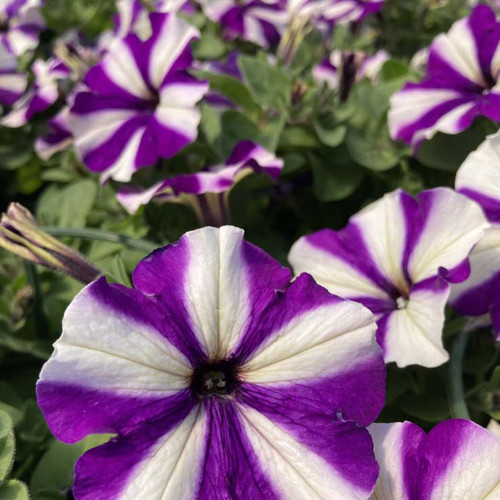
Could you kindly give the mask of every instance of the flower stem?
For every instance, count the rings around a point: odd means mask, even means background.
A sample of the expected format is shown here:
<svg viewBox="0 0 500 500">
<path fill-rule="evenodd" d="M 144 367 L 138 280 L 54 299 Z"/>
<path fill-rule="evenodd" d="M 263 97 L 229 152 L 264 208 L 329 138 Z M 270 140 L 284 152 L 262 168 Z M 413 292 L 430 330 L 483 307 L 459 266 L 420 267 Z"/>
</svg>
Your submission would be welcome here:
<svg viewBox="0 0 500 500">
<path fill-rule="evenodd" d="M 145 251 L 149 253 L 158 248 L 158 245 L 148 240 L 136 239 L 111 232 L 87 228 L 69 228 L 53 227 L 43 227 L 42 229 L 49 234 L 56 237 L 70 237 L 111 242 L 116 243 L 120 243 L 131 248 Z"/>
<path fill-rule="evenodd" d="M 452 347 L 448 375 L 449 373 L 448 394 L 450 410 L 452 418 L 470 419 L 470 415 L 465 401 L 463 381 L 463 360 L 468 340 L 469 332 L 462 331 L 458 335 Z"/>
</svg>

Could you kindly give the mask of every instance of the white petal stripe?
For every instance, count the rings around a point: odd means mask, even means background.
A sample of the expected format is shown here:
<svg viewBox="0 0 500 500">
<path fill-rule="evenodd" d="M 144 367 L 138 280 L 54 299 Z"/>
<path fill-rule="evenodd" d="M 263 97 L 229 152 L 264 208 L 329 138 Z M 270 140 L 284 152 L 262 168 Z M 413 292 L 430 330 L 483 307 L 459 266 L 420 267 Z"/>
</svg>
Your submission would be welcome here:
<svg viewBox="0 0 500 500">
<path fill-rule="evenodd" d="M 127 394 L 139 395 L 152 391 L 169 394 L 188 387 L 191 369 L 188 360 L 158 332 L 145 323 L 139 323 L 131 317 L 114 311 L 94 298 L 88 289 L 96 284 L 86 288 L 75 298 L 66 311 L 63 321 L 63 332 L 61 337 L 55 344 L 55 352 L 51 362 L 46 364 L 41 374 L 41 379 L 54 383 L 77 384 L 93 389 L 111 390 Z"/>
</svg>

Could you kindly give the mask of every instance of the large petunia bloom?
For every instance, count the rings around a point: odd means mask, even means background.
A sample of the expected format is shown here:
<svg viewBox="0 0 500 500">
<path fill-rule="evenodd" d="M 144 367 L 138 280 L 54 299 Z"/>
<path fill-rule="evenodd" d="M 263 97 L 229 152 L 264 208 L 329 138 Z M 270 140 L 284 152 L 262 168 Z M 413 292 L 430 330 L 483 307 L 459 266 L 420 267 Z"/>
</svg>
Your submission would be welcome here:
<svg viewBox="0 0 500 500">
<path fill-rule="evenodd" d="M 374 441 L 375 453 L 381 469 L 372 500 L 498 500 L 500 496 L 500 439 L 490 431 L 468 420 L 456 420 L 442 421 L 427 434 L 415 424 L 409 422 L 388 424 L 374 424 L 369 428 Z"/>
<path fill-rule="evenodd" d="M 291 499 L 368 499 L 379 474 L 368 430 L 362 428 L 374 421 L 383 405 L 385 370 L 381 352 L 374 338 L 375 325 L 372 314 L 361 305 L 331 295 L 305 274 L 290 284 L 290 272 L 258 248 L 243 241 L 243 230 L 227 226 L 220 229 L 207 227 L 186 234 L 178 243 L 157 250 L 138 265 L 133 274 L 134 290 L 101 279 L 88 286 L 72 301 L 64 317 L 62 337 L 56 342 L 54 354 L 44 367 L 37 385 L 38 402 L 55 437 L 71 444 L 92 433 L 117 433 L 115 438 L 80 457 L 75 469 L 74 495 L 77 500 L 128 500 L 166 498 L 179 500 L 248 499 L 256 500 Z"/>
<path fill-rule="evenodd" d="M 496 297 L 495 290 L 500 279 L 500 133 L 488 137 L 478 149 L 469 155 L 457 172 L 455 184 L 457 191 L 478 202 L 482 207 L 491 225 L 470 255 L 471 273 L 469 279 L 452 287 L 451 303 L 461 314 L 476 316 L 488 313 Z"/>
<path fill-rule="evenodd" d="M 129 213 L 135 213 L 141 205 L 147 204 L 153 199 L 168 201 L 184 201 L 193 207 L 201 221 L 213 225 L 220 225 L 227 222 L 227 193 L 238 181 L 251 172 L 263 173 L 274 179 L 278 178 L 284 165 L 283 161 L 261 146 L 250 141 L 242 141 L 236 147 L 225 164 L 212 167 L 204 171 L 172 177 L 158 183 L 146 190 L 140 190 L 129 187 L 122 189 L 116 197 Z"/>
<path fill-rule="evenodd" d="M 41 8 L 43 4 L 42 0 L 2 0 L 0 3 L 0 43 L 17 56 L 21 55 L 30 50 L 34 49 L 38 46 L 40 33 L 45 27 L 45 22 L 41 12 Z"/>
<path fill-rule="evenodd" d="M 449 282 L 459 282 L 467 278 L 469 270 L 467 259 L 471 250 L 489 225 L 479 205 L 447 188 L 438 188 L 420 193 L 417 200 L 399 189 L 373 203 L 351 218 L 349 224 L 341 231 L 323 230 L 298 240 L 291 249 L 289 260 L 296 273 L 308 272 L 331 292 L 365 304 L 375 315 L 378 322 L 377 339 L 383 349 L 386 362 L 396 362 L 399 367 L 415 364 L 430 367 L 438 366 L 446 362 L 449 356 L 442 343 L 444 312 L 450 289 Z"/>
<path fill-rule="evenodd" d="M 59 82 L 70 77 L 71 71 L 66 65 L 57 58 L 52 58 L 46 61 L 42 60 L 36 60 L 33 65 L 33 72 L 35 76 L 35 80 L 33 84 L 19 100 L 15 102 L 12 109 L 6 116 L 2 118 L 0 123 L 4 126 L 9 127 L 21 127 L 31 120 L 35 114 L 43 112 L 56 102 L 59 97 Z"/>
<path fill-rule="evenodd" d="M 202 8 L 207 17 L 221 25 L 225 37 L 229 39 L 241 38 L 263 47 L 268 47 L 279 42 L 288 22 L 287 5 L 286 0 L 199 0 Z"/>
<path fill-rule="evenodd" d="M 393 138 L 401 140 L 416 147 L 424 140 L 432 138 L 437 132 L 456 134 L 470 126 L 476 116 L 485 116 L 495 121 L 500 121 L 500 86 L 499 82 L 500 62 L 500 24 L 496 19 L 494 11 L 486 5 L 478 5 L 469 17 L 456 22 L 447 34 L 440 34 L 431 45 L 425 78 L 419 83 L 408 83 L 403 89 L 392 96 L 389 114 L 389 127 Z"/>
<path fill-rule="evenodd" d="M 18 66 L 17 59 L 7 48 L 0 44 L 0 104 L 3 106 L 10 106 L 20 98 L 26 89 L 28 77 L 26 73 L 18 71 Z"/>
<path fill-rule="evenodd" d="M 152 28 L 152 36 L 143 42 L 134 34 L 129 34 L 126 38 L 114 40 L 100 63 L 87 73 L 85 80 L 88 89 L 76 95 L 71 111 L 71 125 L 77 151 L 82 160 L 90 170 L 101 173 L 101 179 L 105 181 L 110 178 L 127 183 L 135 171 L 142 167 L 153 165 L 158 159 L 171 157 L 196 139 L 200 115 L 196 105 L 208 89 L 208 84 L 197 80 L 188 73 L 192 61 L 190 42 L 200 35 L 196 29 L 172 14 L 151 13 L 150 17 Z"/>
</svg>

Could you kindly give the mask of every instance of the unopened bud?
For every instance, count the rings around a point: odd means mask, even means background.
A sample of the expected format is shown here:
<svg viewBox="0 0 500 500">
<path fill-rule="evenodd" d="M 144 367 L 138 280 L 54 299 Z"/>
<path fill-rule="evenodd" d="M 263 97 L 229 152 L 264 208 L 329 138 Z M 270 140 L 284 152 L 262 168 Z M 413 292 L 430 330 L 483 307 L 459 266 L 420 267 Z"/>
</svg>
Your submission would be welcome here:
<svg viewBox="0 0 500 500">
<path fill-rule="evenodd" d="M 340 71 L 339 92 L 340 100 L 345 103 L 353 87 L 363 56 L 355 52 L 346 52 L 342 54 Z"/>
<path fill-rule="evenodd" d="M 85 284 L 94 281 L 102 272 L 89 263 L 82 255 L 46 233 L 38 225 L 32 214 L 24 207 L 17 203 L 11 203 L 6 213 L 2 215 L 0 226 L 0 246 L 7 250 L 24 259 L 52 270 L 64 273 Z"/>
</svg>

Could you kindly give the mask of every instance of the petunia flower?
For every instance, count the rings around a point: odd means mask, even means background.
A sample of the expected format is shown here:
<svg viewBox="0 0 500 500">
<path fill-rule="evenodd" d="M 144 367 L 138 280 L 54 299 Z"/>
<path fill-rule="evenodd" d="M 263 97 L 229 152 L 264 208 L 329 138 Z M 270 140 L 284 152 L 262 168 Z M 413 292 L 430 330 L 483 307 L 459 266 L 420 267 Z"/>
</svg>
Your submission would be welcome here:
<svg viewBox="0 0 500 500">
<path fill-rule="evenodd" d="M 374 421 L 383 405 L 385 372 L 381 352 L 374 338 L 375 324 L 371 313 L 359 304 L 334 297 L 305 274 L 290 284 L 290 272 L 261 250 L 243 240 L 243 230 L 228 226 L 218 229 L 208 227 L 185 234 L 178 243 L 159 249 L 139 263 L 133 274 L 134 290 L 99 279 L 77 295 L 64 315 L 62 337 L 55 343 L 55 352 L 42 371 L 37 387 L 38 401 L 53 434 L 60 440 L 71 444 L 92 433 L 116 433 L 108 443 L 86 452 L 76 464 L 73 493 L 78 500 L 174 499 L 179 500 L 247 499 L 260 500 L 328 498 L 332 500 L 367 499 L 375 484 L 378 472 L 368 431 L 362 427 Z"/>
<path fill-rule="evenodd" d="M 152 36 L 143 42 L 134 33 L 121 40 L 114 41 L 100 63 L 88 71 L 85 82 L 89 90 L 78 94 L 71 109 L 71 125 L 78 154 L 90 170 L 101 173 L 102 182 L 112 178 L 118 181 L 128 182 L 134 172 L 140 168 L 152 165 L 159 159 L 172 156 L 197 138 L 197 129 L 201 116 L 196 104 L 208 90 L 208 84 L 197 80 L 188 73 L 192 60 L 189 43 L 200 34 L 196 29 L 172 14 L 151 13 L 150 17 L 152 25 Z"/>
<path fill-rule="evenodd" d="M 142 39 L 151 35 L 151 27 L 148 11 L 140 0 L 116 0 L 117 14 L 114 18 L 114 28 L 113 32 L 115 37 L 122 38 L 126 37 L 130 33 L 135 33 Z M 194 10 L 191 4 L 190 0 L 153 0 L 152 3 L 155 12 L 168 13 L 174 13 L 181 11 L 192 14 Z"/>
<path fill-rule="evenodd" d="M 4 46 L 15 55 L 19 56 L 30 50 L 34 49 L 38 46 L 40 33 L 45 27 L 45 22 L 41 10 L 43 4 L 42 0 L 2 0 L 0 3 L 0 44 Z"/>
<path fill-rule="evenodd" d="M 490 136 L 480 145 L 478 149 L 469 155 L 457 172 L 455 184 L 457 191 L 479 203 L 482 207 L 491 225 L 470 255 L 471 275 L 467 280 L 453 287 L 450 300 L 453 307 L 463 314 L 475 316 L 487 314 L 495 298 L 495 290 L 500 279 L 500 133 Z"/>
<path fill-rule="evenodd" d="M 40 59 L 35 61 L 33 65 L 33 72 L 35 76 L 34 83 L 19 100 L 15 102 L 11 111 L 5 116 L 0 121 L 3 126 L 10 127 L 21 127 L 31 120 L 35 114 L 43 112 L 56 102 L 59 96 L 59 82 L 69 78 L 71 71 L 63 62 L 56 58 L 52 58 L 46 61 Z"/>
<path fill-rule="evenodd" d="M 442 343 L 445 306 L 449 295 L 450 282 L 460 282 L 467 278 L 469 270 L 467 259 L 471 250 L 480 239 L 488 225 L 480 206 L 448 188 L 437 188 L 420 193 L 417 200 L 400 189 L 388 194 L 352 217 L 347 227 L 340 231 L 323 230 L 298 240 L 291 249 L 289 260 L 296 273 L 308 272 L 331 292 L 364 304 L 375 314 L 378 324 L 377 339 L 383 349 L 386 362 L 394 362 L 401 367 L 413 364 L 429 367 L 439 366 L 447 361 L 449 356 Z"/>
<path fill-rule="evenodd" d="M 0 44 L 0 104 L 3 106 L 10 106 L 21 97 L 25 90 L 27 85 L 27 77 L 26 73 L 18 71 L 18 66 L 16 57 L 4 46 Z"/>
<path fill-rule="evenodd" d="M 231 40 L 239 37 L 265 48 L 275 45 L 279 42 L 288 22 L 288 18 L 286 1 L 282 0 L 200 0 L 201 7 L 208 18 L 218 23 L 222 28 L 225 37 Z"/>
<path fill-rule="evenodd" d="M 468 420 L 446 420 L 438 424 L 427 434 L 415 424 L 408 422 L 388 424 L 373 424 L 369 430 L 374 440 L 375 452 L 381 471 L 372 500 L 497 500 L 500 496 L 500 439 L 490 431 Z"/>
<path fill-rule="evenodd" d="M 353 22 L 360 22 L 368 16 L 379 12 L 382 8 L 386 0 L 289 0 L 296 12 L 302 15 L 307 15 L 316 20 L 326 21 L 331 24 L 341 24 Z"/>
<path fill-rule="evenodd" d="M 456 134 L 468 128 L 477 116 L 485 116 L 491 120 L 500 121 L 500 86 L 498 82 L 500 69 L 500 25 L 492 9 L 486 5 L 478 5 L 469 17 L 455 22 L 447 34 L 440 34 L 431 45 L 425 78 L 419 83 L 407 83 L 403 89 L 392 96 L 388 119 L 391 136 L 417 147 L 423 140 L 432 138 L 437 132 Z"/>
<path fill-rule="evenodd" d="M 227 196 L 230 189 L 240 180 L 250 172 L 263 173 L 274 179 L 278 178 L 285 162 L 257 144 L 250 141 L 242 141 L 235 148 L 225 165 L 219 165 L 197 173 L 177 176 L 170 178 L 158 183 L 146 190 L 139 190 L 128 187 L 121 190 L 117 196 L 121 204 L 126 208 L 129 213 L 135 213 L 141 205 L 145 205 L 153 199 L 168 201 L 178 201 L 185 202 L 192 206 L 198 215 L 199 219 L 207 224 L 220 225 L 227 223 Z"/>
</svg>

